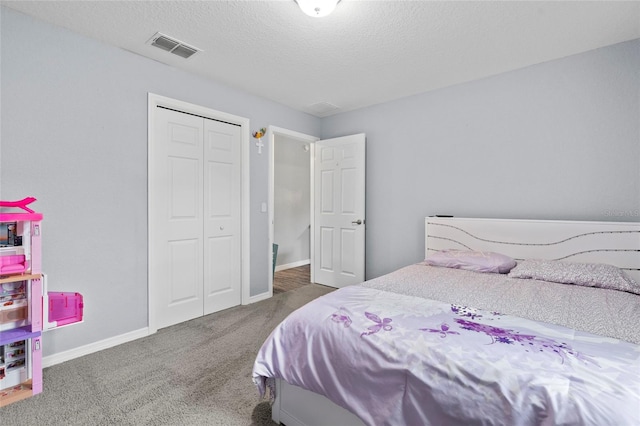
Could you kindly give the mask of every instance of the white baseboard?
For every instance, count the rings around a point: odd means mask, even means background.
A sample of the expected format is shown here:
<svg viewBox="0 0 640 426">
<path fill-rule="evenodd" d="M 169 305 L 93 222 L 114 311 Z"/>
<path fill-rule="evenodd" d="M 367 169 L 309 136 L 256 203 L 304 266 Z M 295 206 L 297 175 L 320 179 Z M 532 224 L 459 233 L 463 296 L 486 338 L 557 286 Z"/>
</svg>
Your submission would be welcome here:
<svg viewBox="0 0 640 426">
<path fill-rule="evenodd" d="M 86 355 L 93 353 L 119 345 L 125 343 L 144 337 L 148 336 L 149 332 L 148 328 L 143 328 L 138 330 L 137 330 L 86 345 L 66 351 L 43 357 L 42 362 L 42 367 L 48 367 L 77 358 Z"/>
<path fill-rule="evenodd" d="M 277 272 L 305 265 L 309 265 L 310 263 L 310 259 L 305 259 L 307 260 L 303 260 L 287 264 L 281 265 L 276 266 L 275 271 Z"/>
<path fill-rule="evenodd" d="M 251 296 L 246 304 L 250 304 L 265 300 L 271 297 L 272 297 L 272 292 L 266 292 L 253 296 Z"/>
</svg>

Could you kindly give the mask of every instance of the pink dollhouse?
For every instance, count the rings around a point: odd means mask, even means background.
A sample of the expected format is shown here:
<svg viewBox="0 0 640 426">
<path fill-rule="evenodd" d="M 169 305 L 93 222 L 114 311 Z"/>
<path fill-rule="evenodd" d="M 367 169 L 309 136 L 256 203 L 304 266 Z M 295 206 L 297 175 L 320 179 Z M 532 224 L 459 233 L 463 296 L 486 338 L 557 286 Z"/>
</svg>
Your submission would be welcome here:
<svg viewBox="0 0 640 426">
<path fill-rule="evenodd" d="M 27 206 L 36 200 L 30 197 L 17 201 L 0 201 L 0 407 L 42 392 L 42 331 L 82 320 L 83 308 L 82 296 L 78 293 L 47 293 L 41 268 L 41 223 L 43 215 L 34 211 Z"/>
</svg>

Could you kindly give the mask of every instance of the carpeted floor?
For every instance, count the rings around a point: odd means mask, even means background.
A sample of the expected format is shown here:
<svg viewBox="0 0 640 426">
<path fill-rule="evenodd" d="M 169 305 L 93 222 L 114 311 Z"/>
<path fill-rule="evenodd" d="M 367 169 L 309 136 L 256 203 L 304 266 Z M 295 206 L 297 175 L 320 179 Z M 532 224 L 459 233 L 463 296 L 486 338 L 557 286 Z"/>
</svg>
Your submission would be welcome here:
<svg viewBox="0 0 640 426">
<path fill-rule="evenodd" d="M 331 288 L 315 284 L 309 284 L 294 290 L 278 294 L 267 300 L 250 305 L 237 307 L 160 330 L 156 334 L 44 369 L 44 392 L 34 397 L 0 408 L 0 422 L 1 426 L 82 425 L 272 425 L 270 404 L 265 400 L 261 400 L 251 378 L 252 367 L 258 350 L 271 331 L 286 315 L 311 300 L 330 292 Z"/>
</svg>

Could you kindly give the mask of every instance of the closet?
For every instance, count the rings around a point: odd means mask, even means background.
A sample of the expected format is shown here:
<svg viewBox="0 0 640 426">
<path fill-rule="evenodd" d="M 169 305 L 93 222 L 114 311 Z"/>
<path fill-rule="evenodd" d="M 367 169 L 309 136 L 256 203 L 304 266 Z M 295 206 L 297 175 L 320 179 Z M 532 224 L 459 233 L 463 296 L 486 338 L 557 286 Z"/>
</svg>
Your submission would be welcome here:
<svg viewBox="0 0 640 426">
<path fill-rule="evenodd" d="M 149 225 L 150 285 L 154 290 L 157 327 L 158 329 L 241 304 L 242 299 L 241 255 L 242 251 L 241 184 L 242 175 L 241 158 L 242 126 L 160 106 L 153 112 L 153 137 L 149 165 L 150 188 Z"/>
</svg>

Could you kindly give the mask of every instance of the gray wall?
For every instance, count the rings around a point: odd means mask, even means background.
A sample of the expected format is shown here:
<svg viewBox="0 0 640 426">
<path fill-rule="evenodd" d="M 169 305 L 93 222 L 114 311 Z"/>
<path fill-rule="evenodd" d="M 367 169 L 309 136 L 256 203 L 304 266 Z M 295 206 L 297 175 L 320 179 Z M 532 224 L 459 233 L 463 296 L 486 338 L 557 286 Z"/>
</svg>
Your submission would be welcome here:
<svg viewBox="0 0 640 426">
<path fill-rule="evenodd" d="M 310 143 L 296 140 L 280 135 L 276 135 L 274 154 L 274 241 L 278 246 L 277 265 L 285 265 L 310 259 L 310 152 L 303 149 Z"/>
<path fill-rule="evenodd" d="M 320 135 L 320 119 L 99 42 L 1 7 L 1 132 L 0 199 L 11 200 L 33 195 L 39 200 L 34 204 L 43 214 L 43 269 L 48 273 L 51 290 L 81 292 L 85 299 L 85 323 L 46 334 L 45 355 L 49 355 L 147 327 L 147 93 L 151 92 L 249 118 L 252 130 L 272 125 L 312 135 Z M 260 211 L 261 203 L 267 201 L 268 148 L 259 156 L 252 142 L 251 159 L 251 295 L 267 292 L 271 261 L 268 257 L 268 215 Z"/>
<path fill-rule="evenodd" d="M 424 258 L 424 217 L 433 214 L 451 214 L 457 216 L 551 219 L 640 221 L 640 39 L 511 72 L 323 119 L 322 138 L 362 132 L 367 134 L 367 278 L 372 278 Z"/>
</svg>

